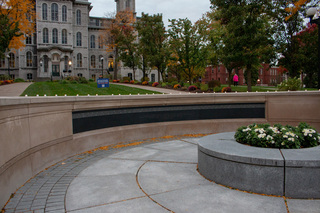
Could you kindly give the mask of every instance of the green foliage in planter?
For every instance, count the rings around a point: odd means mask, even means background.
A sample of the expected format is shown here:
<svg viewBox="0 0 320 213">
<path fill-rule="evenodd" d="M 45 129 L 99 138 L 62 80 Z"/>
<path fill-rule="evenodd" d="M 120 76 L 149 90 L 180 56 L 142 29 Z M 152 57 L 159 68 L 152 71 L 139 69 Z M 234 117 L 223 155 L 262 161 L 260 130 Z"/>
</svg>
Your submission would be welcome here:
<svg viewBox="0 0 320 213">
<path fill-rule="evenodd" d="M 298 127 L 288 126 L 290 125 L 282 126 L 281 124 L 277 124 L 271 127 L 269 124 L 254 124 L 247 126 L 242 126 L 236 131 L 235 136 L 236 141 L 240 143 L 258 147 L 272 148 L 291 149 L 295 149 L 313 147 L 320 145 L 320 136 L 313 127 L 305 123 L 300 123 Z"/>
</svg>

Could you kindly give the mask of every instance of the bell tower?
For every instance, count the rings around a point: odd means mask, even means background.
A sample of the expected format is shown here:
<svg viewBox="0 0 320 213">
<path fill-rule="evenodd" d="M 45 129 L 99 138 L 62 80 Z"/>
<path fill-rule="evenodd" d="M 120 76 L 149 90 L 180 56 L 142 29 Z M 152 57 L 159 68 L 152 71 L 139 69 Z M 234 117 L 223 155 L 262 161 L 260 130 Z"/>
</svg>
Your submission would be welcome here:
<svg viewBox="0 0 320 213">
<path fill-rule="evenodd" d="M 127 11 L 125 10 L 131 11 L 135 14 L 136 14 L 135 5 L 135 0 L 115 0 L 115 1 L 117 5 L 117 13 L 123 11 Z"/>
</svg>

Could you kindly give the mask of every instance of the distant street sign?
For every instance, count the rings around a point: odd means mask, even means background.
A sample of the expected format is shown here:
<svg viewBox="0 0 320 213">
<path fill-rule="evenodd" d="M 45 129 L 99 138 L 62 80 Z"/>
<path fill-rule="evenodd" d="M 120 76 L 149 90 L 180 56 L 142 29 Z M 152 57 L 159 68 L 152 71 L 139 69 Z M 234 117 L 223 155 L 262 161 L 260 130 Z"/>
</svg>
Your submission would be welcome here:
<svg viewBox="0 0 320 213">
<path fill-rule="evenodd" d="M 100 88 L 108 88 L 109 86 L 109 79 L 107 78 L 105 79 L 97 79 L 97 87 Z"/>
</svg>

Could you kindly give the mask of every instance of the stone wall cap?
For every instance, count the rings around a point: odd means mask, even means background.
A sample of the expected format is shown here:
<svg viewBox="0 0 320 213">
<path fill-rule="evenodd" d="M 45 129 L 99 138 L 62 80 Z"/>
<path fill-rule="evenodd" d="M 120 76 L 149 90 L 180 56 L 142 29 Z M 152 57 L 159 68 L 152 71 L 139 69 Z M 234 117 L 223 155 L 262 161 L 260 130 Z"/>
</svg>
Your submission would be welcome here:
<svg viewBox="0 0 320 213">
<path fill-rule="evenodd" d="M 281 149 L 284 158 L 286 162 L 286 167 L 319 167 L 320 169 L 320 146 L 317 147 L 301 149 Z"/>
<path fill-rule="evenodd" d="M 283 158 L 279 149 L 268 149 L 256 147 L 247 146 L 239 143 L 235 141 L 234 136 L 235 132 L 228 132 L 230 133 L 225 133 L 207 136 L 203 138 L 199 141 L 198 146 L 200 151 L 206 154 L 214 157 L 232 161 L 240 162 L 250 164 L 271 166 L 282 167 L 284 166 L 284 162 Z"/>
</svg>

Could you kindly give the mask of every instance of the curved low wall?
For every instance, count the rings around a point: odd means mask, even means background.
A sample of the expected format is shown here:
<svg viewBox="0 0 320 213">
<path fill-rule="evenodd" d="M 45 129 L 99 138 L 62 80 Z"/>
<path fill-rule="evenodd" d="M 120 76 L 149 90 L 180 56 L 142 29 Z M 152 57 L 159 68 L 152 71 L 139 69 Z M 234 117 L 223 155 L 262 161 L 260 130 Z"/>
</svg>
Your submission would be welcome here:
<svg viewBox="0 0 320 213">
<path fill-rule="evenodd" d="M 247 191 L 264 194 L 290 197 L 293 198 L 320 198 L 320 146 L 313 148 L 293 150 L 277 149 L 270 149 L 247 146 L 236 142 L 234 138 L 234 132 L 207 136 L 201 139 L 198 145 L 198 164 L 199 172 L 208 179 L 220 184 Z"/>
<path fill-rule="evenodd" d="M 261 122 L 279 123 L 295 125 L 299 122 L 306 121 L 320 130 L 320 92 L 292 92 L 278 93 L 242 93 L 212 94 L 162 95 L 136 96 L 47 97 L 24 97 L 0 98 L 0 190 L 0 207 L 4 205 L 12 193 L 34 175 L 51 165 L 70 156 L 102 146 L 116 143 L 168 135 L 177 135 L 197 133 L 214 133 L 230 131 L 234 131 L 241 125 L 247 125 L 254 122 L 263 123 Z M 75 115 L 85 113 L 89 125 L 96 112 L 104 111 L 110 114 L 110 110 L 116 110 L 120 116 L 124 114 L 120 111 L 124 109 L 150 108 L 159 107 L 160 111 L 156 112 L 158 117 L 162 115 L 164 111 L 169 112 L 175 106 L 190 107 L 182 109 L 180 118 L 170 119 L 170 113 L 166 114 L 167 119 L 157 119 L 152 112 L 136 114 L 137 118 L 141 118 L 139 123 L 122 122 L 126 117 L 113 117 L 118 125 L 110 126 L 108 122 L 112 117 L 105 117 L 99 121 L 99 127 L 77 133 L 74 128 L 76 121 Z M 264 115 L 259 117 L 238 117 L 234 119 L 229 113 L 225 113 L 228 117 L 217 118 L 217 107 L 241 104 L 257 104 L 263 107 Z M 194 112 L 199 112 L 197 116 L 189 120 L 186 116 L 194 116 Z M 202 106 L 210 106 L 208 111 L 201 111 Z M 176 107 L 173 115 L 177 116 L 180 112 Z M 236 114 L 244 113 L 238 108 Z M 127 115 L 129 121 L 132 114 Z M 144 120 L 151 121 L 144 124 Z"/>
</svg>

